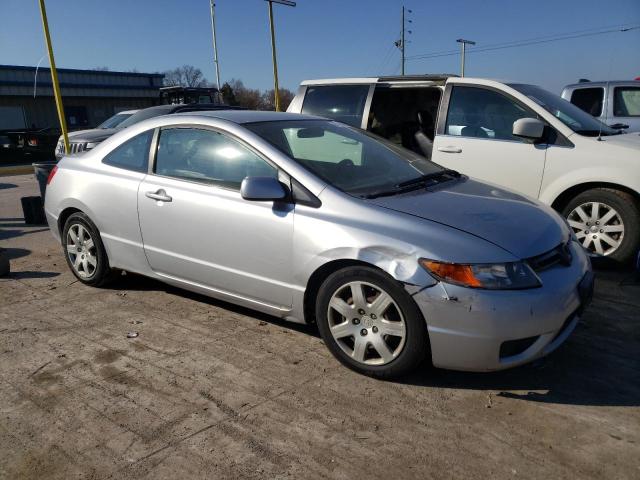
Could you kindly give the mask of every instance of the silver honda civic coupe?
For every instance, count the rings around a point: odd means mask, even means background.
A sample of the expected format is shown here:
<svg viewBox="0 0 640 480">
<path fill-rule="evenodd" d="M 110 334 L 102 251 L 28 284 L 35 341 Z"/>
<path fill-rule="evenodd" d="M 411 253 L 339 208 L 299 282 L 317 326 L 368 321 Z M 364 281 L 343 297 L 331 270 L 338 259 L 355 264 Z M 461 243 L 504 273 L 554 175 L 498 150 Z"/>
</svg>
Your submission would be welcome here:
<svg viewBox="0 0 640 480">
<path fill-rule="evenodd" d="M 441 167 L 398 146 L 347 125 L 317 117 L 275 112 L 218 111 L 171 115 L 149 119 L 116 134 L 83 156 L 63 158 L 48 179 L 45 208 L 51 231 L 61 243 L 69 267 L 82 283 L 100 287 L 122 270 L 152 277 L 167 283 L 300 323 L 316 323 L 324 342 L 337 359 L 354 370 L 382 378 L 404 374 L 428 356 L 436 367 L 474 371 L 497 370 L 522 364 L 550 353 L 569 337 L 593 292 L 591 263 L 560 216 L 537 201 Z"/>
</svg>

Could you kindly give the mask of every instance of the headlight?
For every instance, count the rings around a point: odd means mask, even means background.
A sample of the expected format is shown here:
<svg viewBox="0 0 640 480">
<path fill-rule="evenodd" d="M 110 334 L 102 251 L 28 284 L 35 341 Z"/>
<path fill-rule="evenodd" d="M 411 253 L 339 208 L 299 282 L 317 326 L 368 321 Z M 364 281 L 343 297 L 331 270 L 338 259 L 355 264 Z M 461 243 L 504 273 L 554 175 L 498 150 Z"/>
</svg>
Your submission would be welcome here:
<svg viewBox="0 0 640 480">
<path fill-rule="evenodd" d="M 89 150 L 92 149 L 97 146 L 100 142 L 90 142 L 85 144 L 85 150 Z"/>
<path fill-rule="evenodd" d="M 541 287 L 541 283 L 538 277 L 526 263 L 520 262 L 515 262 L 495 264 L 458 264 L 435 261 L 423 258 L 419 260 L 420 265 L 428 271 L 432 276 L 441 281 L 470 288 L 491 289 L 497 290 L 502 289 L 520 289 Z"/>
</svg>

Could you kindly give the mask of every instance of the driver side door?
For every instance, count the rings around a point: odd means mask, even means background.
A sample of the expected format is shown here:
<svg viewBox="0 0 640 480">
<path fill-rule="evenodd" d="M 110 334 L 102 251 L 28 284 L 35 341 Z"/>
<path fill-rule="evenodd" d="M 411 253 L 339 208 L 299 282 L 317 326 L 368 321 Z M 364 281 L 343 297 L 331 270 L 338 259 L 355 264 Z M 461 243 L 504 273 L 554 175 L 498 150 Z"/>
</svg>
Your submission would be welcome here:
<svg viewBox="0 0 640 480">
<path fill-rule="evenodd" d="M 151 267 L 158 275 L 177 281 L 202 287 L 224 296 L 255 302 L 282 310 L 291 306 L 293 296 L 291 284 L 293 225 L 293 203 L 266 201 L 250 201 L 243 199 L 240 193 L 240 183 L 246 176 L 272 176 L 277 178 L 281 174 L 276 167 L 240 140 L 221 131 L 191 127 L 168 127 L 160 130 L 153 167 L 140 186 L 138 197 L 139 219 L 145 253 Z"/>
<path fill-rule="evenodd" d="M 444 101 L 449 98 L 443 120 L 439 125 L 434 141 L 432 160 L 436 163 L 461 172 L 477 179 L 497 184 L 520 192 L 535 198 L 539 195 L 545 165 L 547 145 L 535 144 L 512 135 L 513 122 L 521 118 L 537 118 L 537 115 L 519 102 L 503 93 L 487 87 L 465 85 L 449 85 Z"/>
</svg>

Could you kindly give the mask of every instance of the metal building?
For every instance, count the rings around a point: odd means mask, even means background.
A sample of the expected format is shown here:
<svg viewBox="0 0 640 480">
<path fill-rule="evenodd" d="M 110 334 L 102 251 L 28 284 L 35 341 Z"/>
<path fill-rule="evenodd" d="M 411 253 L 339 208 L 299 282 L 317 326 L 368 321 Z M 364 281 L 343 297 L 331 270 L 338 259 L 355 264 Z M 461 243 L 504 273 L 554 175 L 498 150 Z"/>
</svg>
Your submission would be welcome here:
<svg viewBox="0 0 640 480">
<path fill-rule="evenodd" d="M 149 107 L 159 103 L 159 88 L 162 86 L 164 75 L 157 73 L 143 73 L 66 69 L 57 69 L 58 73 L 67 122 L 69 129 L 92 128 L 119 111 Z M 38 128 L 57 127 L 58 123 L 49 68 L 40 68 L 25 66 L 0 65 L 0 111 L 4 106 L 6 111 L 16 111 L 16 107 L 22 108 L 27 126 Z"/>
</svg>

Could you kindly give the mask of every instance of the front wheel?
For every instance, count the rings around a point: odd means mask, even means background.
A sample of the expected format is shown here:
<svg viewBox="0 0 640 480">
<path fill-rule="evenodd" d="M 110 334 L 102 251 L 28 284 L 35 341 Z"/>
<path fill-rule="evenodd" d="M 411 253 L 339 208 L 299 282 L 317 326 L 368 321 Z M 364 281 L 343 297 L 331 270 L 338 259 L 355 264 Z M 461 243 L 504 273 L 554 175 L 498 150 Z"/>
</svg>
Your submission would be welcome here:
<svg viewBox="0 0 640 480">
<path fill-rule="evenodd" d="M 399 283 L 381 271 L 368 267 L 348 267 L 335 272 L 327 278 L 320 288 L 316 304 L 316 317 L 319 331 L 327 347 L 338 360 L 355 371 L 382 378 L 389 378 L 402 375 L 413 369 L 422 361 L 429 349 L 428 335 L 425 321 L 414 301 Z"/>
<path fill-rule="evenodd" d="M 627 193 L 618 190 L 603 188 L 597 188 L 583 192 L 570 200 L 562 212 L 583 247 L 594 254 L 608 257 L 617 262 L 626 263 L 636 256 L 640 245 L 640 211 L 634 198 Z"/>
</svg>

